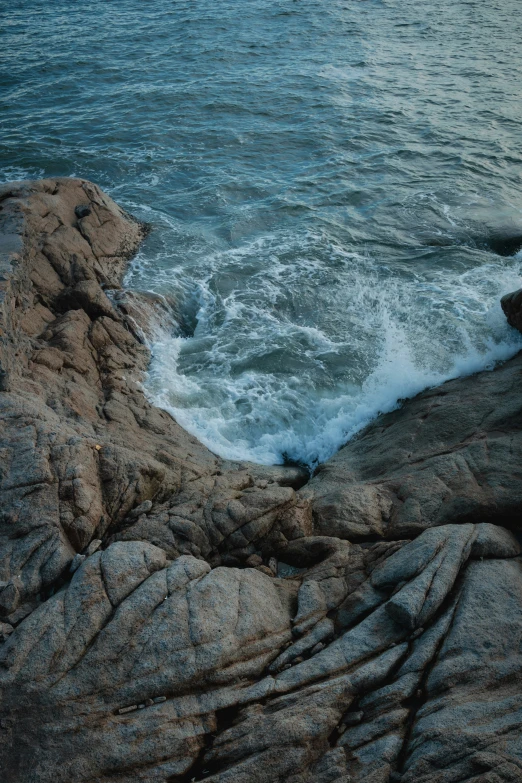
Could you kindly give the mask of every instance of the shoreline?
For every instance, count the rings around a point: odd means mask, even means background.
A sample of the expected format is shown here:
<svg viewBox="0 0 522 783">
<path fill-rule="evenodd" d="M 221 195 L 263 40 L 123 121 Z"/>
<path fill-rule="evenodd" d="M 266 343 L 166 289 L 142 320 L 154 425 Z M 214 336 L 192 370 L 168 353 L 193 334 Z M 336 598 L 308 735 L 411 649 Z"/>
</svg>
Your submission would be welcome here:
<svg viewBox="0 0 522 783">
<path fill-rule="evenodd" d="M 393 410 L 422 391 L 459 377 L 469 376 L 513 357 L 522 348 L 522 335 L 509 327 L 499 305 L 501 294 L 519 285 L 516 275 L 517 258 L 499 259 L 507 264 L 505 275 L 485 257 L 477 257 L 467 272 L 467 302 L 472 311 L 467 315 L 462 299 L 463 281 L 451 273 L 444 280 L 444 312 L 433 321 L 432 307 L 437 307 L 438 295 L 426 293 L 426 304 L 416 314 L 409 283 L 404 283 L 405 294 L 395 293 L 405 320 L 402 329 L 396 320 L 397 312 L 390 310 L 390 293 L 377 287 L 368 302 L 364 298 L 354 306 L 359 322 L 375 326 L 367 345 L 368 367 L 352 387 L 341 380 L 336 384 L 326 371 L 324 383 L 313 381 L 315 370 L 304 364 L 301 382 L 270 357 L 294 350 L 294 327 L 287 326 L 284 305 L 267 343 L 257 348 L 257 310 L 268 311 L 263 297 L 254 307 L 254 323 L 244 322 L 245 334 L 236 342 L 228 322 L 236 325 L 236 307 L 256 285 L 264 292 L 263 272 L 245 277 L 240 266 L 235 267 L 240 280 L 225 300 L 220 299 L 220 279 L 234 256 L 250 258 L 255 251 L 248 241 L 230 247 L 214 261 L 213 254 L 200 256 L 192 275 L 188 271 L 196 261 L 184 260 L 172 246 L 176 238 L 167 228 L 167 217 L 151 203 L 141 213 L 138 198 L 132 202 L 140 215 L 150 218 L 149 208 L 158 221 L 154 239 L 143 246 L 136 260 L 130 264 L 125 285 L 151 290 L 178 299 L 173 305 L 178 325 L 158 333 L 146 385 L 151 402 L 167 410 L 187 430 L 221 458 L 263 464 L 282 464 L 286 454 L 296 463 L 313 467 L 327 460 L 376 417 Z M 235 365 L 255 368 L 257 355 L 266 356 L 252 376 L 248 370 L 236 377 Z M 358 372 L 361 357 L 354 354 L 342 376 Z M 266 286 L 270 287 L 274 270 L 266 270 Z M 201 321 L 195 336 L 196 310 Z M 450 299 L 456 309 L 445 312 Z M 294 284 L 306 286 L 306 276 Z M 237 322 L 240 334 L 244 315 Z M 351 335 L 345 334 L 346 345 L 350 345 Z M 300 361 L 300 348 L 296 348 L 296 361 Z M 310 328 L 294 325 L 297 332 Z M 163 265 L 175 265 L 168 273 Z M 335 360 L 327 353 L 327 365 Z M 286 295 L 293 296 L 292 283 Z M 345 363 L 339 355 L 334 363 Z M 392 275 L 393 291 L 398 286 Z M 383 317 L 390 321 L 385 329 Z"/>
<path fill-rule="evenodd" d="M 265 466 L 219 459 L 146 398 L 139 381 L 151 360 L 131 310 L 141 303 L 137 291 L 111 302 L 104 290 L 119 288 L 126 263 L 143 240 L 145 229 L 91 182 L 65 178 L 13 183 L 0 187 L 0 392 L 2 508 L 0 527 L 0 727 L 0 754 L 8 783 L 176 781 L 207 780 L 216 783 L 313 783 L 383 781 L 450 783 L 461 772 L 460 743 L 471 748 L 466 763 L 474 770 L 482 745 L 480 719 L 492 748 L 488 770 L 518 758 L 474 690 L 487 688 L 498 712 L 504 699 L 516 698 L 522 679 L 522 661 L 514 640 L 522 625 L 522 607 L 509 597 L 522 586 L 519 534 L 522 481 L 517 466 L 522 460 L 522 352 L 496 368 L 430 388 L 367 425 L 308 479 L 300 466 Z M 433 702 L 443 714 L 437 750 L 430 750 L 430 729 L 422 719 Z M 510 323 L 520 325 L 518 293 L 502 300 Z M 488 649 L 500 623 L 505 639 Z M 508 658 L 514 673 L 508 687 L 503 682 Z M 513 728 L 512 747 L 522 747 L 522 734 Z M 477 615 L 477 606 L 493 604 L 496 611 Z M 474 716 L 463 724 L 460 715 L 468 709 Z"/>
</svg>

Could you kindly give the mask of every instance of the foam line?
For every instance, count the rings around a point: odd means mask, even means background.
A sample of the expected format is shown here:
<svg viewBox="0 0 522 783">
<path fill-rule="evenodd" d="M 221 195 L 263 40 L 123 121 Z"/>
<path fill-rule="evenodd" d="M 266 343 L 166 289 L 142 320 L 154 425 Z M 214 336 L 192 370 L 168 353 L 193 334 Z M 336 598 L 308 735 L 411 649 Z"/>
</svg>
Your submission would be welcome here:
<svg viewBox="0 0 522 783">
<path fill-rule="evenodd" d="M 466 268 L 434 270 L 422 276 L 394 272 L 365 254 L 348 253 L 326 242 L 321 235 L 308 234 L 299 238 L 269 237 L 232 251 L 219 252 L 206 259 L 197 286 L 178 272 L 163 271 L 163 280 L 197 303 L 194 336 L 184 339 L 161 330 L 152 346 L 153 359 L 146 387 L 154 403 L 170 411 L 181 425 L 224 458 L 270 464 L 289 459 L 313 466 L 327 459 L 379 413 L 393 410 L 401 400 L 449 379 L 487 369 L 522 349 L 522 336 L 508 326 L 498 303 L 502 294 L 520 286 L 520 257 L 484 261 L 484 253 Z M 317 309 L 306 324 L 303 312 L 316 297 Z M 318 286 L 325 280 L 324 297 Z M 331 283 L 332 269 L 338 279 Z"/>
</svg>

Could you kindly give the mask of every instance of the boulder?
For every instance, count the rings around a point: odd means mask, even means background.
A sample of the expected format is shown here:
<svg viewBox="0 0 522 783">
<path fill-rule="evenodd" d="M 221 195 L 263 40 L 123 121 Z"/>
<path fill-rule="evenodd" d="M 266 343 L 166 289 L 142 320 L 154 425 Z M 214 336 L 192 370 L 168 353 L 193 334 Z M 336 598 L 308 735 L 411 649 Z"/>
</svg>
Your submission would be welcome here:
<svg viewBox="0 0 522 783">
<path fill-rule="evenodd" d="M 362 541 L 369 536 L 400 538 L 417 535 L 427 528 L 450 523 L 481 522 L 498 524 L 516 530 L 520 529 L 519 512 L 522 502 L 522 474 L 512 468 L 522 460 L 522 354 L 488 372 L 454 380 L 420 394 L 395 411 L 379 417 L 320 468 L 305 489 L 312 496 L 311 505 L 315 533 Z"/>
<path fill-rule="evenodd" d="M 519 331 L 522 331 L 522 288 L 515 291 L 502 296 L 501 305 L 503 310 L 510 325 Z"/>
</svg>

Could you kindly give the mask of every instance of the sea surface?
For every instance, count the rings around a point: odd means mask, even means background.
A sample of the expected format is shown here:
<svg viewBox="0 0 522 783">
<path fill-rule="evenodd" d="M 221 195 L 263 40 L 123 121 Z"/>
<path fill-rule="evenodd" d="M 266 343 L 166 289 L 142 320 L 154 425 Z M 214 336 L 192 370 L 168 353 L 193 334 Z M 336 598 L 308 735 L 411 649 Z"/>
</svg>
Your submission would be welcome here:
<svg viewBox="0 0 522 783">
<path fill-rule="evenodd" d="M 508 327 L 499 305 L 499 296 L 522 285 L 522 17 L 519 0 L 86 0 L 81 3 L 64 0 L 0 0 L 0 172 L 3 180 L 49 176 L 79 176 L 94 180 L 130 211 L 154 227 L 128 272 L 126 286 L 158 292 L 176 303 L 177 321 L 158 327 L 146 386 L 148 395 L 214 451 L 229 458 L 266 463 L 288 460 L 314 465 L 326 459 L 372 418 L 429 386 L 494 365 L 522 348 L 522 335 Z"/>
</svg>

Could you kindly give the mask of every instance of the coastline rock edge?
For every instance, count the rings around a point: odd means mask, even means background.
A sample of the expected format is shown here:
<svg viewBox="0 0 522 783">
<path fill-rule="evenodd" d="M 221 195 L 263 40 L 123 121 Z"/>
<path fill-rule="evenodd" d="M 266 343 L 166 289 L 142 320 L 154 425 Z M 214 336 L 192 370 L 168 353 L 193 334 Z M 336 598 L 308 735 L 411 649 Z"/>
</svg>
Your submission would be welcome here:
<svg viewBox="0 0 522 783">
<path fill-rule="evenodd" d="M 0 442 L 1 453 L 0 582 L 0 766 L 4 783 L 118 783 L 210 781 L 214 783 L 437 783 L 519 781 L 522 776 L 522 651 L 522 564 L 518 539 L 522 501 L 522 356 L 518 356 L 493 371 L 450 382 L 408 401 L 400 410 L 380 417 L 318 470 L 310 481 L 299 468 L 231 463 L 217 457 L 146 400 L 140 382 L 151 358 L 130 314 L 109 291 L 119 288 L 127 260 L 137 249 L 147 230 L 94 185 L 78 178 L 4 184 L 0 189 Z"/>
</svg>

